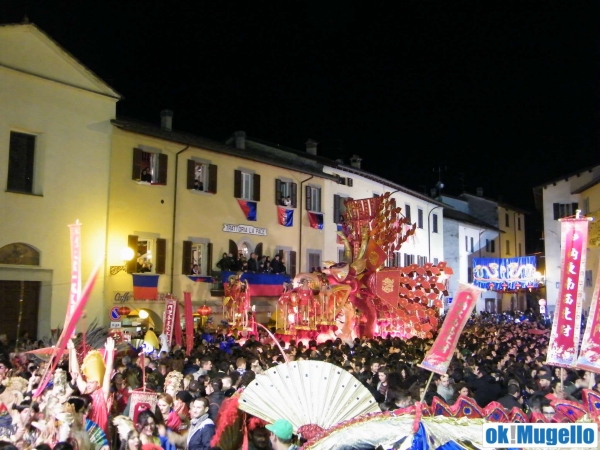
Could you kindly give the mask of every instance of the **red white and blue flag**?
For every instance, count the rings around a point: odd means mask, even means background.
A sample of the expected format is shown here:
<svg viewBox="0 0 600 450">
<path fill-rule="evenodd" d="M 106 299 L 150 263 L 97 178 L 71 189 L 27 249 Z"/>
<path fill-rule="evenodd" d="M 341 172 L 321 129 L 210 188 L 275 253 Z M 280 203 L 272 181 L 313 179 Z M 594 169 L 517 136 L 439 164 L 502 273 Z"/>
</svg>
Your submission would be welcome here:
<svg viewBox="0 0 600 450">
<path fill-rule="evenodd" d="M 315 229 L 323 229 L 323 214 L 309 211 L 308 214 L 309 222 L 311 227 Z"/>
<path fill-rule="evenodd" d="M 158 296 L 158 285 L 159 275 L 133 274 L 133 294 L 135 300 L 156 300 Z"/>
<path fill-rule="evenodd" d="M 202 276 L 192 275 L 188 275 L 188 278 L 193 281 L 197 283 L 213 283 L 213 278 L 209 276 Z"/>
<path fill-rule="evenodd" d="M 257 221 L 257 204 L 256 202 L 238 199 L 238 202 L 247 220 L 252 221 Z"/>
<path fill-rule="evenodd" d="M 293 225 L 293 214 L 294 210 L 292 209 L 287 209 L 283 207 L 279 206 L 278 207 L 278 218 L 279 224 L 284 226 L 287 227 L 292 227 Z"/>
<path fill-rule="evenodd" d="M 249 285 L 249 291 L 251 296 L 274 296 L 278 297 L 282 295 L 284 283 L 290 282 L 291 278 L 287 275 L 273 274 L 263 274 L 246 272 L 241 275 L 241 281 L 247 281 Z M 224 287 L 228 288 L 229 282 L 229 277 L 236 274 L 235 272 L 222 272 L 222 280 Z"/>
</svg>

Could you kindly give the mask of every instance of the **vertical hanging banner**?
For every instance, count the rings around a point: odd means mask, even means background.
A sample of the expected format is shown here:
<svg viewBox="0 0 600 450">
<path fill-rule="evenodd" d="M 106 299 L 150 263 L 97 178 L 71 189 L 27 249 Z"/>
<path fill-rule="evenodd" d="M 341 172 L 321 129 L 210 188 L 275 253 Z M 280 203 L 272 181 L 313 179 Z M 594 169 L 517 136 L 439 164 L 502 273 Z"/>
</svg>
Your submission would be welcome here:
<svg viewBox="0 0 600 450">
<path fill-rule="evenodd" d="M 81 224 L 77 219 L 75 224 L 68 225 L 70 230 L 71 258 L 71 277 L 69 299 L 66 316 L 67 320 L 70 318 L 76 308 L 79 297 L 81 293 Z"/>
<path fill-rule="evenodd" d="M 561 278 L 559 292 L 556 305 L 546 362 L 547 364 L 562 367 L 570 367 L 576 363 L 580 333 L 582 301 L 584 287 L 588 233 L 588 218 L 577 218 L 561 219 Z"/>
<path fill-rule="evenodd" d="M 481 294 L 484 290 L 471 285 L 459 283 L 459 286 L 453 298 L 454 299 L 436 339 L 419 366 L 429 371 L 437 373 L 441 375 L 446 374 L 459 338 L 466 323 Z"/>
<path fill-rule="evenodd" d="M 578 359 L 576 365 L 578 369 L 600 373 L 600 311 L 598 304 L 600 293 L 600 270 L 598 272 L 595 283 L 591 305 Z"/>
<path fill-rule="evenodd" d="M 178 308 L 177 299 L 172 297 L 167 297 L 165 304 L 165 309 L 163 317 L 163 321 L 164 325 L 163 333 L 167 336 L 167 340 L 169 347 L 171 347 L 174 328 L 175 327 L 176 309 Z"/>
<path fill-rule="evenodd" d="M 191 293 L 189 292 L 184 292 L 184 310 L 185 318 L 186 340 L 186 354 L 189 356 L 193 348 L 194 342 L 194 326 L 193 311 Z"/>
</svg>

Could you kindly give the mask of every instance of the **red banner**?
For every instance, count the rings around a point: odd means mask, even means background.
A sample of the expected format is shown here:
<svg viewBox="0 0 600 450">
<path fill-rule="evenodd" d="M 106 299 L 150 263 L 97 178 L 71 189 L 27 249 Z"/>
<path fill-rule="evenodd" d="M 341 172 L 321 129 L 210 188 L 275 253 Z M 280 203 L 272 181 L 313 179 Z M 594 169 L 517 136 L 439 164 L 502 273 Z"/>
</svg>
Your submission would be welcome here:
<svg viewBox="0 0 600 450">
<path fill-rule="evenodd" d="M 561 280 L 547 356 L 546 363 L 551 365 L 563 367 L 570 367 L 576 363 L 581 321 L 582 301 L 584 287 L 588 229 L 588 218 L 561 219 Z"/>
<path fill-rule="evenodd" d="M 174 324 L 173 335 L 175 342 L 175 344 L 179 346 L 180 348 L 182 345 L 182 333 L 180 313 L 179 303 L 177 303 L 175 309 L 175 317 Z"/>
<path fill-rule="evenodd" d="M 169 348 L 171 347 L 173 335 L 175 324 L 176 311 L 178 307 L 177 299 L 172 297 L 167 297 L 165 304 L 165 309 L 163 317 L 163 321 L 164 325 L 163 332 L 166 335 Z"/>
<path fill-rule="evenodd" d="M 437 338 L 419 366 L 427 370 L 440 374 L 446 374 L 459 338 L 466 323 L 480 295 L 483 290 L 472 285 L 460 284 L 455 294 L 453 302 L 439 331 Z"/>
<path fill-rule="evenodd" d="M 390 303 L 394 309 L 397 305 L 399 298 L 400 281 L 404 276 L 403 271 L 399 268 L 382 269 L 372 274 L 369 279 L 369 285 L 376 296 L 387 303 Z"/>
<path fill-rule="evenodd" d="M 186 339 L 186 354 L 189 356 L 193 348 L 194 342 L 194 324 L 192 303 L 191 294 L 190 292 L 184 292 L 184 311 L 185 317 Z"/>
<path fill-rule="evenodd" d="M 598 299 L 600 295 L 600 270 L 597 275 L 589 314 L 583 338 L 579 355 L 576 365 L 579 369 L 600 373 L 600 308 L 598 308 Z"/>
<path fill-rule="evenodd" d="M 81 225 L 77 219 L 75 224 L 68 225 L 70 230 L 71 256 L 71 283 L 66 316 L 68 321 L 77 305 L 78 299 L 81 294 Z"/>
</svg>

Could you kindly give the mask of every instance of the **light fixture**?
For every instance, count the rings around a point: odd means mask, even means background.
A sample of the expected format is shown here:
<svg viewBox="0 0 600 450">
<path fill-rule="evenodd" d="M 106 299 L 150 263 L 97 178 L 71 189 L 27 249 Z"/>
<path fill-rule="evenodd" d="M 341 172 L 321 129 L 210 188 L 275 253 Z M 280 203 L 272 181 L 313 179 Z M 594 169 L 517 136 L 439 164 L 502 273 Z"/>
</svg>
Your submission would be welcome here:
<svg viewBox="0 0 600 450">
<path fill-rule="evenodd" d="M 144 320 L 148 318 L 149 316 L 149 315 L 148 311 L 144 310 L 145 309 L 140 309 L 138 314 L 140 319 Z"/>
<path fill-rule="evenodd" d="M 131 260 L 134 256 L 134 250 L 129 247 L 124 247 L 120 252 L 120 258 L 124 261 L 124 265 L 120 266 L 110 266 L 110 274 L 115 275 L 122 271 L 127 272 L 127 262 Z"/>
</svg>

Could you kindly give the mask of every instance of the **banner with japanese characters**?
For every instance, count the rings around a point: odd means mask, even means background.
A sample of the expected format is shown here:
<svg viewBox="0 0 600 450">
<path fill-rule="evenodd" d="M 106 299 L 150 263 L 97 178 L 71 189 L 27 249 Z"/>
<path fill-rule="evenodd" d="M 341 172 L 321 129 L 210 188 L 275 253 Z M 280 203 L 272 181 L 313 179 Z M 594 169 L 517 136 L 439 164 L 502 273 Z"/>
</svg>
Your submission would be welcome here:
<svg viewBox="0 0 600 450">
<path fill-rule="evenodd" d="M 454 299 L 436 339 L 419 366 L 425 369 L 442 375 L 446 374 L 458 342 L 460 336 L 465 325 L 483 290 L 472 285 L 459 283 L 459 286 L 454 295 Z"/>
<path fill-rule="evenodd" d="M 166 299 L 165 310 L 163 315 L 163 319 L 164 327 L 163 332 L 166 336 L 169 347 L 171 346 L 174 332 L 177 308 L 178 308 L 178 302 L 176 298 L 170 297 Z"/>
<path fill-rule="evenodd" d="M 598 272 L 595 283 L 590 309 L 578 359 L 576 365 L 579 369 L 600 373 L 600 309 L 598 304 L 600 293 L 600 270 Z"/>
<path fill-rule="evenodd" d="M 575 364 L 577 358 L 580 332 L 582 303 L 584 287 L 588 233 L 588 218 L 566 218 L 561 220 L 561 272 L 559 294 L 557 299 L 546 362 L 547 364 L 562 367 L 569 367 Z"/>
</svg>

